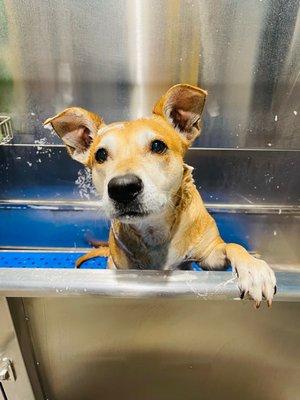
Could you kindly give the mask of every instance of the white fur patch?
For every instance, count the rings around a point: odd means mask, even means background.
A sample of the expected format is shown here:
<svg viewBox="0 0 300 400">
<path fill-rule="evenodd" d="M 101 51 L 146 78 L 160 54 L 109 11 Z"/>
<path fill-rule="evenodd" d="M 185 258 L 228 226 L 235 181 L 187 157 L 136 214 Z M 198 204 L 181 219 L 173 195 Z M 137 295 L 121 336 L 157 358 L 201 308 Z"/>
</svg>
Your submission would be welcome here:
<svg viewBox="0 0 300 400">
<path fill-rule="evenodd" d="M 276 284 L 276 280 L 275 275 L 273 271 L 268 265 L 265 261 L 256 258 L 250 255 L 249 261 L 245 262 L 240 262 L 237 257 L 232 264 L 238 275 L 238 283 L 240 290 L 244 292 L 249 294 L 256 302 L 261 303 L 263 294 L 268 301 L 272 301 L 274 293 L 274 288 Z"/>
<path fill-rule="evenodd" d="M 146 131 L 142 131 L 138 133 L 136 137 L 136 141 L 139 146 L 144 147 L 148 145 L 155 137 L 155 133 L 153 131 L 147 130 Z"/>
<path fill-rule="evenodd" d="M 102 135 L 110 131 L 118 129 L 122 129 L 124 128 L 124 124 L 122 123 L 112 123 L 114 124 L 106 125 L 102 127 L 98 130 L 97 135 L 101 136 Z"/>
<path fill-rule="evenodd" d="M 76 150 L 73 152 L 72 157 L 74 159 L 79 162 L 83 163 L 84 164 L 88 161 L 89 153 L 89 149 L 88 149 L 83 152 L 79 152 Z"/>
<path fill-rule="evenodd" d="M 106 136 L 101 140 L 99 147 L 99 148 L 103 148 L 102 147 L 108 150 L 113 152 L 117 151 L 118 141 L 118 139 L 115 134 L 111 134 Z"/>
</svg>

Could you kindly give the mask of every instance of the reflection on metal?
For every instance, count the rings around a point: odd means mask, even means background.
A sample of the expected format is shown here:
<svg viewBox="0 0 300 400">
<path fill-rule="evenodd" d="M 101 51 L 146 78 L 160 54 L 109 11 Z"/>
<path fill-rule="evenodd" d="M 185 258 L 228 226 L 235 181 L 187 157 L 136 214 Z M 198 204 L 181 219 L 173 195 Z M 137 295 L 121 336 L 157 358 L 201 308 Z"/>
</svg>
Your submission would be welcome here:
<svg viewBox="0 0 300 400">
<path fill-rule="evenodd" d="M 0 270 L 0 293 L 16 297 L 8 299 L 11 314 L 27 368 L 26 372 L 16 354 L 5 350 L 13 357 L 18 373 L 17 382 L 4 382 L 6 395 L 14 400 L 52 399 L 78 399 L 93 400 L 104 395 L 108 399 L 131 397 L 133 386 L 138 398 L 164 398 L 197 400 L 200 392 L 202 398 L 224 398 L 252 400 L 258 392 L 267 400 L 272 400 L 280 393 L 284 393 L 283 399 L 298 400 L 300 380 L 298 362 L 300 356 L 298 343 L 299 321 L 300 273 L 277 273 L 279 291 L 271 310 L 263 305 L 258 312 L 249 301 L 241 301 L 231 273 L 198 272 L 164 273 L 137 271 L 64 271 L 60 270 L 42 271 L 36 270 Z M 0 304 L 0 326 L 11 329 L 12 325 L 2 300 Z M 35 396 L 28 392 L 26 384 L 27 372 L 35 391 Z M 3 340 L 4 329 L 0 329 L 0 351 L 7 341 Z M 215 329 L 222 326 L 222 335 Z M 30 341 L 26 335 L 27 327 L 30 333 Z M 78 386 L 78 371 L 82 383 Z M 34 358 L 38 376 L 32 363 Z M 236 370 L 241 371 L 236 381 Z"/>
<path fill-rule="evenodd" d="M 13 136 L 12 126 L 11 122 L 11 118 L 7 116 L 0 115 L 0 145 L 6 144 L 10 141 L 12 140 Z"/>
<path fill-rule="evenodd" d="M 299 356 L 300 302 L 277 302 L 269 309 L 264 305 L 257 311 L 249 301 L 202 301 L 195 292 L 192 297 L 168 298 L 163 297 L 147 298 L 106 298 L 95 296 L 23 298 L 23 309 L 13 308 L 12 314 L 15 324 L 26 317 L 42 385 L 45 393 L 43 399 L 69 400 L 122 399 L 157 399 L 188 400 L 211 399 L 254 400 L 258 395 L 265 400 L 298 400 L 300 387 Z"/>
<path fill-rule="evenodd" d="M 297 130 L 300 115 L 299 102 L 299 0 L 279 1 L 159 0 L 99 1 L 93 0 L 54 2 L 40 2 L 39 7 L 32 1 L 13 0 L 2 3 L 0 11 L 0 85 L 0 108 L 15 116 L 16 142 L 31 143 L 46 137 L 50 144 L 58 140 L 48 131 L 44 130 L 41 123 L 45 118 L 70 105 L 78 105 L 101 113 L 108 122 L 132 118 L 150 113 L 153 102 L 170 85 L 181 82 L 200 85 L 209 91 L 203 133 L 195 145 L 204 147 L 263 148 L 299 148 L 300 140 Z"/>
<path fill-rule="evenodd" d="M 195 168 L 193 174 L 198 188 L 206 203 L 270 205 L 298 206 L 300 197 L 300 187 L 298 183 L 298 172 L 300 168 L 300 159 L 298 151 L 272 150 L 244 150 L 240 151 L 219 149 L 191 149 L 186 156 L 186 162 Z M 82 201 L 97 200 L 90 184 L 86 186 L 85 196 L 81 197 L 80 187 L 74 183 L 83 172 L 88 175 L 81 165 L 70 158 L 64 148 L 56 147 L 12 146 L 0 146 L 0 167 L 2 171 L 0 175 L 1 199 L 20 199 L 60 200 L 67 201 L 78 200 Z"/>
<path fill-rule="evenodd" d="M 256 204 L 233 204 L 211 203 L 206 203 L 206 207 L 210 212 L 235 213 L 263 214 L 291 214 L 296 215 L 300 214 L 300 206 L 276 205 Z"/>
<path fill-rule="evenodd" d="M 8 269 L 2 268 L 0 272 L 0 295 L 11 297 L 29 297 L 50 296 L 59 297 L 64 296 L 93 295 L 117 297 L 142 298 L 147 297 L 184 297 L 197 298 L 205 300 L 234 300 L 239 299 L 239 291 L 236 284 L 234 275 L 230 272 L 207 272 L 175 271 L 171 272 L 153 271 L 140 271 L 132 270 L 128 271 L 59 269 Z M 300 272 L 278 272 L 276 274 L 279 291 L 273 300 L 278 301 L 300 301 Z"/>
<path fill-rule="evenodd" d="M 0 256 L 3 251 L 8 252 L 12 252 L 19 251 L 23 253 L 29 252 L 44 253 L 42 252 L 61 253 L 61 252 L 78 253 L 87 252 L 90 248 L 86 247 L 82 247 L 82 248 L 78 247 L 74 248 L 75 247 L 42 247 L 36 248 L 38 247 L 24 246 L 1 246 L 0 249 Z"/>
<path fill-rule="evenodd" d="M 77 211 L 97 211 L 99 207 L 99 202 L 89 200 L 85 201 L 75 200 L 44 200 L 26 199 L 27 200 L 18 199 L 0 200 L 0 209 L 6 207 L 18 209 L 22 208 L 23 209 L 34 208 L 42 210 L 54 210 Z M 221 203 L 204 203 L 209 212 L 236 213 L 263 214 L 291 214 L 296 215 L 300 214 L 300 206 L 286 205 L 247 204 L 235 204 L 229 203 L 225 204 Z"/>
<path fill-rule="evenodd" d="M 22 351 L 30 351 L 30 348 L 22 348 L 22 342 L 26 336 L 26 329 L 23 329 L 22 332 L 18 332 L 22 337 L 21 341 L 18 340 L 17 333 L 14 326 L 7 301 L 4 297 L 0 297 L 0 365 L 5 379 L 1 380 L 2 386 L 8 399 L 19 400 L 39 400 L 42 398 L 38 396 L 39 388 L 38 384 L 33 391 L 27 372 L 29 366 L 24 363 Z M 14 361 L 12 365 L 9 360 Z M 8 362 L 3 361 L 3 359 L 8 360 Z"/>
</svg>

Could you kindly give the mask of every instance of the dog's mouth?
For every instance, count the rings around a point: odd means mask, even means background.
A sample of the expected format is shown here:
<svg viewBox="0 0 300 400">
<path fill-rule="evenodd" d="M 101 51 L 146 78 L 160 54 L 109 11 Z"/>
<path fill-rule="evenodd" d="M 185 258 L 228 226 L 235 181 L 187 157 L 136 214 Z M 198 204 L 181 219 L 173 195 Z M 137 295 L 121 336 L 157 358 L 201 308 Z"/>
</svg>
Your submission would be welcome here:
<svg viewBox="0 0 300 400">
<path fill-rule="evenodd" d="M 149 215 L 149 213 L 144 211 L 123 210 L 117 212 L 115 217 L 119 219 L 128 219 L 137 218 L 141 218 L 145 217 Z"/>
<path fill-rule="evenodd" d="M 128 204 L 121 204 L 115 203 L 114 206 L 113 218 L 127 221 L 125 220 L 139 219 L 147 217 L 150 213 L 150 211 L 146 209 L 138 202 L 132 202 Z"/>
<path fill-rule="evenodd" d="M 151 216 L 157 214 L 158 208 L 154 209 L 147 207 L 142 203 L 138 201 L 134 201 L 126 204 L 122 204 L 117 202 L 113 202 L 113 207 L 111 208 L 110 217 L 112 219 L 118 219 L 124 222 L 131 222 L 135 220 L 137 221 Z"/>
</svg>

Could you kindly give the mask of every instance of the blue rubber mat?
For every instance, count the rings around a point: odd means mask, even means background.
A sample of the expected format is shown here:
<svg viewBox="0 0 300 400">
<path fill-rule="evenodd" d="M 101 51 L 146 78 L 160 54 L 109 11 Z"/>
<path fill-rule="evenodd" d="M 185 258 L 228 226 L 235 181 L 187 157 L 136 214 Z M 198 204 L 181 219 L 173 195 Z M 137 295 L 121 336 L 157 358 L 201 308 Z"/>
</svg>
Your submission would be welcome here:
<svg viewBox="0 0 300 400">
<path fill-rule="evenodd" d="M 0 251 L 0 268 L 61 268 L 68 269 L 75 268 L 75 260 L 85 253 L 56 252 L 25 252 L 20 251 L 16 252 L 6 251 Z M 98 257 L 85 262 L 81 265 L 81 269 L 107 269 L 107 259 L 102 257 Z M 201 267 L 194 262 L 192 268 L 195 271 L 202 271 Z"/>
<path fill-rule="evenodd" d="M 83 253 L 57 252 L 20 252 L 22 251 L 14 252 L 4 252 L 0 252 L 0 268 L 64 268 L 66 269 L 75 268 L 75 262 Z M 106 269 L 107 259 L 98 257 L 93 259 L 89 260 L 82 264 L 81 268 L 92 269 Z"/>
</svg>

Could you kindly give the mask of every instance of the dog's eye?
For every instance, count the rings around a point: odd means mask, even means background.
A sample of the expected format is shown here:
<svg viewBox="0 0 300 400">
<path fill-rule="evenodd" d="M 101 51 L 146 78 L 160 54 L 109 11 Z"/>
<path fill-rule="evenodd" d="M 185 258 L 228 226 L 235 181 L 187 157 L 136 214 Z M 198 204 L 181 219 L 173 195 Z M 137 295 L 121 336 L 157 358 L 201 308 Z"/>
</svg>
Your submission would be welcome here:
<svg viewBox="0 0 300 400">
<path fill-rule="evenodd" d="M 108 155 L 107 151 L 103 148 L 99 148 L 96 152 L 95 154 L 95 158 L 98 163 L 102 163 L 106 161 L 108 157 Z"/>
<path fill-rule="evenodd" d="M 163 141 L 159 140 L 154 140 L 151 144 L 151 151 L 155 153 L 161 154 L 165 152 L 167 150 L 167 146 Z"/>
</svg>

